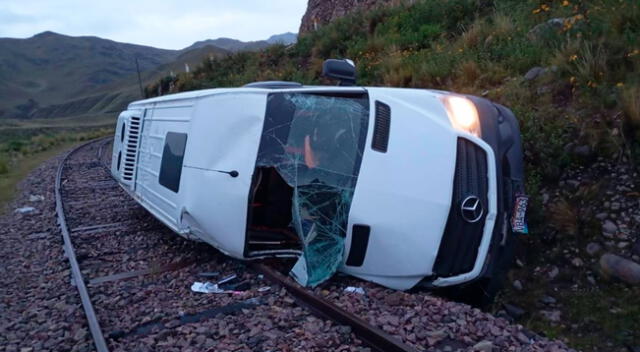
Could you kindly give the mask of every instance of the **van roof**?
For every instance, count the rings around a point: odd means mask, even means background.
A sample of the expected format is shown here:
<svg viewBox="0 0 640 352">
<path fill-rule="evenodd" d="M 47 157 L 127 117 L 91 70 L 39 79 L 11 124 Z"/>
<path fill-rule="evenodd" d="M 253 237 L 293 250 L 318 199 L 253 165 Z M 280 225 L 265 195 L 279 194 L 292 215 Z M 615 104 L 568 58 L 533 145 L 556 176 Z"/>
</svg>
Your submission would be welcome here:
<svg viewBox="0 0 640 352">
<path fill-rule="evenodd" d="M 147 99 L 135 101 L 129 104 L 128 109 L 142 108 L 150 104 L 175 102 L 200 98 L 217 94 L 236 93 L 249 93 L 253 92 L 268 93 L 275 91 L 291 90 L 300 91 L 320 91 L 327 92 L 338 91 L 343 92 L 347 91 L 360 92 L 364 91 L 365 87 L 349 86 L 305 86 L 299 83 L 294 82 L 272 81 L 258 82 L 248 84 L 242 87 L 232 88 L 221 88 L 205 89 L 185 92 L 165 95 Z"/>
</svg>

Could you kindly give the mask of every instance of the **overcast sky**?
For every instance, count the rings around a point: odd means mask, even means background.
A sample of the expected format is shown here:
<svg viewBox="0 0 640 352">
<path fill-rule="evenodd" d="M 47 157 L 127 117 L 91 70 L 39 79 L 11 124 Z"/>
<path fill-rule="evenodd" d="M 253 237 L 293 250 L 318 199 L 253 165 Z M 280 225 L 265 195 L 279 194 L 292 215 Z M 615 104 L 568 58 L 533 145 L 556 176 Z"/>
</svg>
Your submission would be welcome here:
<svg viewBox="0 0 640 352">
<path fill-rule="evenodd" d="M 147 45 L 169 49 L 181 49 L 199 40 L 229 37 L 245 41 L 267 39 L 270 35 L 288 32 L 297 32 L 306 7 L 307 0 L 105 0 L 0 0 L 0 37 L 26 38 L 47 30 L 72 36 L 91 35 L 123 42 Z"/>
</svg>

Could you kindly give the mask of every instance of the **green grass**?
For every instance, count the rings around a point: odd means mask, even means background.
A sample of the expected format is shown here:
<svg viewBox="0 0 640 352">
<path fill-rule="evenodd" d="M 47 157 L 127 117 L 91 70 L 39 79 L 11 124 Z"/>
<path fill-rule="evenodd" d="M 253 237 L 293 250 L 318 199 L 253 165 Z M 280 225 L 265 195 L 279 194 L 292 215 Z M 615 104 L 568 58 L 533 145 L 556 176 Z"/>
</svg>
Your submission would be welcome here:
<svg viewBox="0 0 640 352">
<path fill-rule="evenodd" d="M 3 120 L 0 126 L 0 182 L 0 213 L 6 210 L 6 204 L 15 197 L 17 184 L 23 179 L 35 168 L 48 159 L 77 143 L 95 138 L 113 134 L 114 117 L 100 116 L 94 118 L 78 117 L 63 119 L 41 120 Z"/>
<path fill-rule="evenodd" d="M 598 277 L 598 286 L 593 286 L 587 282 L 586 268 L 578 269 L 563 265 L 559 279 L 551 284 L 544 274 L 532 275 L 529 269 L 525 268 L 516 270 L 515 275 L 526 284 L 524 291 L 516 291 L 508 289 L 502 292 L 498 301 L 515 304 L 526 309 L 527 315 L 520 323 L 531 330 L 551 338 L 568 340 L 570 346 L 579 350 L 590 351 L 602 350 L 608 342 L 619 348 L 627 345 L 636 346 L 640 338 L 640 332 L 637 327 L 640 310 L 640 288 L 613 281 L 606 281 Z M 539 311 L 544 310 L 560 310 L 562 314 L 561 323 L 552 323 L 545 319 Z M 552 295 L 560 305 L 548 308 L 539 302 L 544 295 Z M 546 250 L 545 262 L 554 262 L 554 257 L 562 257 L 561 251 L 552 251 Z M 530 244 L 527 249 L 534 255 L 544 249 L 534 244 Z M 556 247 L 565 248 L 573 247 L 564 241 Z M 579 282 L 578 288 L 568 287 L 572 282 Z M 538 265 L 533 258 L 528 265 Z M 494 310 L 502 309 L 498 302 Z M 603 350 L 613 350 L 611 346 Z M 563 281 L 567 287 L 562 288 Z"/>
<path fill-rule="evenodd" d="M 0 160 L 0 213 L 4 212 L 6 204 L 12 200 L 16 194 L 16 187 L 18 183 L 26 177 L 29 173 L 43 162 L 47 160 L 78 142 L 65 142 L 47 150 L 38 153 L 32 154 L 27 157 L 21 158 L 13 162 L 11 167 L 9 166 L 9 162 L 5 160 Z M 6 165 L 6 169 L 1 168 Z"/>
</svg>

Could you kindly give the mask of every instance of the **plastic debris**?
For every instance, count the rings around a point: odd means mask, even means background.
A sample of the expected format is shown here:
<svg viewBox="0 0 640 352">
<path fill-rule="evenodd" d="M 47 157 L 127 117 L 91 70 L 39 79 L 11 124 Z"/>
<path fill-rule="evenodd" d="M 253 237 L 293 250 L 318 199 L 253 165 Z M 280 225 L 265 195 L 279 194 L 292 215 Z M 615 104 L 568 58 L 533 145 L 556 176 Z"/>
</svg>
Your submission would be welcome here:
<svg viewBox="0 0 640 352">
<path fill-rule="evenodd" d="M 360 287 L 356 287 L 350 286 L 344 289 L 344 292 L 351 293 L 361 294 L 364 295 L 365 293 L 364 289 Z"/>
<path fill-rule="evenodd" d="M 242 281 L 242 282 L 234 284 L 227 284 L 229 283 L 222 284 L 218 284 L 218 286 L 222 289 L 229 291 L 235 291 L 237 292 L 246 291 L 250 289 L 250 285 L 248 281 Z"/>
<path fill-rule="evenodd" d="M 35 211 L 35 208 L 33 207 L 21 207 L 23 208 L 18 208 L 14 211 L 17 213 L 22 214 L 26 214 L 31 213 Z"/>
<path fill-rule="evenodd" d="M 199 273 L 198 276 L 203 277 L 215 277 L 219 276 L 219 272 L 201 272 L 203 273 Z"/>
<path fill-rule="evenodd" d="M 225 293 L 228 292 L 219 288 L 218 284 L 214 284 L 209 282 L 194 282 L 191 287 L 192 292 L 207 293 Z"/>
<path fill-rule="evenodd" d="M 256 291 L 261 292 L 265 292 L 270 290 L 272 288 L 268 286 L 264 286 L 264 287 L 257 288 L 259 289 Z"/>
<path fill-rule="evenodd" d="M 220 285 L 228 282 L 233 280 L 237 278 L 237 275 L 233 274 L 232 274 L 218 281 L 217 284 Z"/>
<path fill-rule="evenodd" d="M 45 200 L 44 196 L 40 195 L 30 195 L 29 200 L 31 202 L 36 202 L 43 201 Z"/>
</svg>

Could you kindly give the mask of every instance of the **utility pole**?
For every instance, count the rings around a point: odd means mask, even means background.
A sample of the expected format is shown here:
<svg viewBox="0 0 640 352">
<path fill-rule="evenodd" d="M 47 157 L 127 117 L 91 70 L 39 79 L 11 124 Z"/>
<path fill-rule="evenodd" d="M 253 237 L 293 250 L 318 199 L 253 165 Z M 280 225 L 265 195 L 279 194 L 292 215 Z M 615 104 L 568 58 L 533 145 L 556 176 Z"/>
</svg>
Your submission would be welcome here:
<svg viewBox="0 0 640 352">
<path fill-rule="evenodd" d="M 137 73 L 138 77 L 139 85 L 141 96 L 144 100 L 145 97 L 141 79 L 141 77 L 138 60 L 137 56 L 136 55 L 135 60 Z"/>
</svg>

